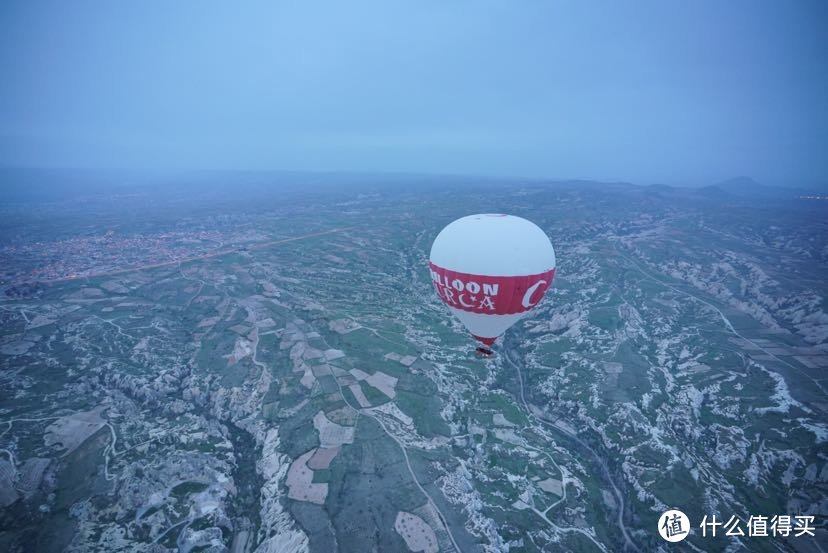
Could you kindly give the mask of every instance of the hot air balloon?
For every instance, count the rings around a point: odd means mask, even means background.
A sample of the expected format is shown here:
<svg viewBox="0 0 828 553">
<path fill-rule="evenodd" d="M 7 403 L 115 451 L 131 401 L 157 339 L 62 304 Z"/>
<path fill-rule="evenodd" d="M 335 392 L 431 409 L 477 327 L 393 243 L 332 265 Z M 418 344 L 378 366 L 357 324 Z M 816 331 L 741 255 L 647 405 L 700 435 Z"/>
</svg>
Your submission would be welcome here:
<svg viewBox="0 0 828 553">
<path fill-rule="evenodd" d="M 489 348 L 495 340 L 537 305 L 551 284 L 555 273 L 556 261 L 554 249 L 548 237 L 537 225 L 523 218 L 502 214 L 478 214 L 464 217 L 452 222 L 439 233 L 431 248 L 429 266 L 432 280 L 437 293 L 450 310 L 485 347 L 477 349 L 485 355 L 493 354 Z"/>
</svg>

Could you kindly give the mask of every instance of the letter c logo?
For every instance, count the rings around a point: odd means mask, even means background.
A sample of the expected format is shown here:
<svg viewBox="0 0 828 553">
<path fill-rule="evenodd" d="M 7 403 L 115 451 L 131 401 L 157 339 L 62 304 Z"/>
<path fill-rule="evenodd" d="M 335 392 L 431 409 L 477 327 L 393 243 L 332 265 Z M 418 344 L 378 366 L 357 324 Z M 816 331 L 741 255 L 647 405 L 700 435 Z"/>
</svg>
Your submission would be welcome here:
<svg viewBox="0 0 828 553">
<path fill-rule="evenodd" d="M 531 303 L 531 299 L 534 294 L 541 285 L 546 283 L 546 280 L 541 280 L 536 283 L 527 289 L 523 297 L 521 302 L 523 307 L 528 309 L 535 305 L 537 301 Z"/>
</svg>

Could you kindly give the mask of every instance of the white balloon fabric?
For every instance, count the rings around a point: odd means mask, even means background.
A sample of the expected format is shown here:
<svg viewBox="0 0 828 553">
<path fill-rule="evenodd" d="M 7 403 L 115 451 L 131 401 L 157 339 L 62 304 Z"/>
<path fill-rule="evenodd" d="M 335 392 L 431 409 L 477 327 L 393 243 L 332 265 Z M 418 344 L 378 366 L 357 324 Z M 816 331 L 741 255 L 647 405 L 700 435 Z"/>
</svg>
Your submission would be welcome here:
<svg viewBox="0 0 828 553">
<path fill-rule="evenodd" d="M 554 249 L 548 237 L 537 225 L 523 218 L 502 214 L 478 214 L 464 217 L 452 222 L 439 233 L 432 246 L 429 265 L 432 279 L 438 295 L 475 338 L 489 346 L 537 304 L 551 285 L 555 273 L 556 261 Z"/>
</svg>

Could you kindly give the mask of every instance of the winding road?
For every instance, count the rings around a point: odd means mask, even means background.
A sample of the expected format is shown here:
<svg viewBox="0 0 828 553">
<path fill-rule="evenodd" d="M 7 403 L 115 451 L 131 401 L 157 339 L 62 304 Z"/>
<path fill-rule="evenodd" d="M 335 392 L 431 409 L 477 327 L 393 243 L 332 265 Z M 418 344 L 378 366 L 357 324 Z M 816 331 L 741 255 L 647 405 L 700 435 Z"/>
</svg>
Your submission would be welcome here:
<svg viewBox="0 0 828 553">
<path fill-rule="evenodd" d="M 503 358 L 516 370 L 519 386 L 520 401 L 528 418 L 542 424 L 549 429 L 564 437 L 564 441 L 589 454 L 600 466 L 603 479 L 608 483 L 619 506 L 618 511 L 617 524 L 623 536 L 626 550 L 639 551 L 639 549 L 632 540 L 624 521 L 625 504 L 624 499 L 609 470 L 606 461 L 601 457 L 587 444 L 576 435 L 557 426 L 552 422 L 534 414 L 526 401 L 522 374 L 520 366 L 512 359 L 513 348 L 503 349 Z M 602 549 L 602 545 L 589 534 L 585 534 Z M 544 520 L 550 521 L 544 516 Z"/>
</svg>

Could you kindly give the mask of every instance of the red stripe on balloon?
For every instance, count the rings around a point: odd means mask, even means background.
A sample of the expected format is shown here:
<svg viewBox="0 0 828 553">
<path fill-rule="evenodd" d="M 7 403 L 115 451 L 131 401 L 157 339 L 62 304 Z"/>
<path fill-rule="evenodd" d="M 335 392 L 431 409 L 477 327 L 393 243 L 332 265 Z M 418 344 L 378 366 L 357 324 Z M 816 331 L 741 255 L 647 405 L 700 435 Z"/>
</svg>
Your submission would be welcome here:
<svg viewBox="0 0 828 553">
<path fill-rule="evenodd" d="M 522 313 L 530 310 L 540 301 L 551 284 L 555 273 L 555 267 L 538 274 L 519 276 L 497 276 L 475 275 L 446 269 L 429 262 L 432 281 L 438 294 L 447 305 L 467 312 L 498 315 Z"/>
</svg>

